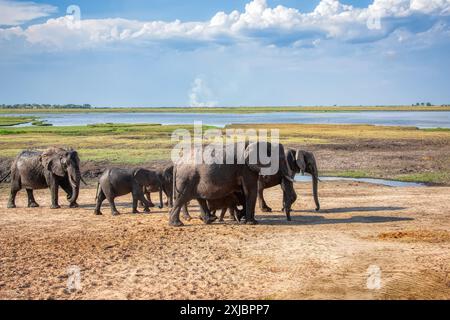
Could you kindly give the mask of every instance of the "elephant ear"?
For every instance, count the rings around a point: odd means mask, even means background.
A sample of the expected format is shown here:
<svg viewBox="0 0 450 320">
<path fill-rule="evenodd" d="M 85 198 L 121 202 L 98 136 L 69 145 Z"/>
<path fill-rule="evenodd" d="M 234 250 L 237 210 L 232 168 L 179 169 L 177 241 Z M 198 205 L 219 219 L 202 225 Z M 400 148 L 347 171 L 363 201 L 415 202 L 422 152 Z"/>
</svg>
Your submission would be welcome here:
<svg viewBox="0 0 450 320">
<path fill-rule="evenodd" d="M 300 171 L 300 172 L 304 173 L 306 169 L 305 153 L 307 152 L 301 150 L 297 150 L 295 158 L 296 164 Z"/>
<path fill-rule="evenodd" d="M 304 152 L 304 158 L 306 165 L 306 172 L 312 175 L 318 175 L 316 160 L 313 153 L 309 152 Z"/>
<path fill-rule="evenodd" d="M 252 171 L 260 173 L 261 169 L 259 162 L 258 147 L 258 143 L 252 143 L 247 145 L 244 154 L 245 163 Z"/>
<path fill-rule="evenodd" d="M 57 152 L 53 149 L 49 149 L 44 152 L 41 156 L 41 162 L 45 169 L 49 170 L 49 171 L 58 176 L 63 177 L 65 176 L 65 173 L 62 162 L 62 156 Z"/>
<path fill-rule="evenodd" d="M 298 167 L 296 160 L 296 151 L 292 149 L 289 149 L 286 153 L 286 160 L 288 164 L 290 170 L 295 173 L 297 173 L 301 170 Z"/>
<path fill-rule="evenodd" d="M 145 169 L 139 168 L 134 171 L 134 178 L 137 182 L 138 184 L 142 186 L 146 186 L 148 184 L 147 173 Z"/>
</svg>

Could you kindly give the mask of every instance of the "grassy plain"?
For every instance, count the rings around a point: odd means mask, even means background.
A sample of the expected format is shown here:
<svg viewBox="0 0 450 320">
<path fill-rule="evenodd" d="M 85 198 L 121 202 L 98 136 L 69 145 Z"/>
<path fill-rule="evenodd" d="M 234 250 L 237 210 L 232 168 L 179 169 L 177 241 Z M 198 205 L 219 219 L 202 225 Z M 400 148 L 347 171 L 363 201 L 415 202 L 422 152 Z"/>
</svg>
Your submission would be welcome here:
<svg viewBox="0 0 450 320">
<path fill-rule="evenodd" d="M 332 175 L 352 177 L 373 177 L 442 184 L 450 184 L 450 130 L 423 130 L 411 127 L 386 127 L 366 125 L 315 125 L 293 124 L 262 124 L 258 125 L 231 125 L 226 129 L 235 129 L 240 128 L 279 129 L 281 142 L 290 147 L 298 147 L 315 152 L 319 167 L 322 175 Z M 59 146 L 72 147 L 78 150 L 83 161 L 105 164 L 148 165 L 169 160 L 171 150 L 175 143 L 171 141 L 172 132 L 176 129 L 192 130 L 192 126 L 188 125 L 181 126 L 150 124 L 133 125 L 125 124 L 107 124 L 100 125 L 65 127 L 36 127 L 0 128 L 0 140 L 1 158 L 5 161 L 9 161 L 23 149 L 44 149 L 48 146 Z"/>
</svg>

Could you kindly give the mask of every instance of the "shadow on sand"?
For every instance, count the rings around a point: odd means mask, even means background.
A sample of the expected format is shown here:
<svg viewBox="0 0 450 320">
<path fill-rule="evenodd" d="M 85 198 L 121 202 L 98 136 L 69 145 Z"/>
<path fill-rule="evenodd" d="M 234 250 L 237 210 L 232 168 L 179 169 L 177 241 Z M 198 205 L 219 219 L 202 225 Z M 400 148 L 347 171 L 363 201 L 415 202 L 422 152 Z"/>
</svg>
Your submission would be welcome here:
<svg viewBox="0 0 450 320">
<path fill-rule="evenodd" d="M 272 215 L 268 216 L 263 216 L 257 217 L 258 222 L 263 225 L 312 225 L 329 224 L 362 223 L 381 223 L 401 221 L 410 221 L 414 220 L 413 218 L 403 217 L 370 216 L 355 216 L 348 218 L 327 218 L 323 216 L 318 215 L 314 216 L 291 216 L 292 221 L 287 221 L 284 216 L 280 215 Z"/>
<path fill-rule="evenodd" d="M 301 213 L 312 213 L 323 214 L 340 213 L 361 212 L 368 212 L 387 211 L 391 211 L 404 210 L 408 208 L 404 207 L 384 206 L 383 206 L 379 206 L 375 207 L 348 207 L 340 208 L 322 209 L 318 212 L 314 210 L 294 210 L 291 212 L 296 213 L 294 212 Z"/>
</svg>

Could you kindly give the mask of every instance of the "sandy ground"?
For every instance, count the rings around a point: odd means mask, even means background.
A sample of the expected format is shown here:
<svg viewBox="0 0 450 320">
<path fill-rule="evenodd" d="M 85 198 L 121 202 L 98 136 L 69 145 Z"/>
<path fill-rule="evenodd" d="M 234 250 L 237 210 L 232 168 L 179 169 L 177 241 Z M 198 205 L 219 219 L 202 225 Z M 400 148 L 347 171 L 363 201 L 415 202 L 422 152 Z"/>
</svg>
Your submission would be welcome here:
<svg viewBox="0 0 450 320">
<path fill-rule="evenodd" d="M 154 209 L 151 215 L 131 215 L 127 196 L 117 200 L 123 215 L 112 217 L 109 213 L 109 208 L 105 205 L 102 216 L 93 216 L 93 189 L 83 189 L 80 199 L 81 208 L 69 209 L 63 199 L 63 208 L 57 211 L 48 209 L 50 198 L 47 190 L 37 192 L 37 198 L 42 208 L 32 209 L 25 208 L 25 191 L 18 194 L 18 209 L 6 209 L 8 189 L 0 189 L 0 299 L 241 299 L 425 299 L 450 298 L 450 187 L 394 188 L 349 182 L 323 182 L 320 187 L 322 211 L 315 213 L 309 184 L 299 182 L 296 186 L 299 195 L 292 223 L 279 212 L 281 191 L 277 187 L 266 191 L 267 201 L 276 210 L 270 214 L 257 213 L 260 224 L 256 226 L 238 225 L 229 220 L 211 225 L 203 225 L 197 218 L 182 228 L 169 228 L 167 210 Z M 81 288 L 68 290 L 67 283 L 79 267 Z M 198 216 L 197 207 L 191 207 L 192 215 Z"/>
</svg>

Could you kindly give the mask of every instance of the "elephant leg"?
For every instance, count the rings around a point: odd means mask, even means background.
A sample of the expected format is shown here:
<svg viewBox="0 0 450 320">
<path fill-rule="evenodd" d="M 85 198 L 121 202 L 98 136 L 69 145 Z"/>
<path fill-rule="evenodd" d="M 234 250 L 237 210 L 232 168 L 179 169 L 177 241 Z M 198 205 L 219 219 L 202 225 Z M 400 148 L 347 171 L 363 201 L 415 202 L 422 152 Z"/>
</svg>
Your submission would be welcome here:
<svg viewBox="0 0 450 320">
<path fill-rule="evenodd" d="M 39 207 L 39 206 L 36 201 L 33 194 L 33 190 L 31 189 L 26 189 L 28 200 L 28 207 L 31 208 Z"/>
<path fill-rule="evenodd" d="M 132 213 L 135 214 L 139 213 L 138 209 L 137 211 L 138 202 L 138 198 L 133 194 L 132 199 L 132 207 L 133 209 Z"/>
<path fill-rule="evenodd" d="M 185 225 L 181 222 L 180 217 L 180 213 L 181 209 L 185 209 L 187 213 L 187 203 L 190 199 L 185 196 L 184 195 L 183 193 L 176 198 L 174 205 L 170 212 L 169 225 L 179 227 Z"/>
<path fill-rule="evenodd" d="M 220 219 L 219 217 L 219 222 L 223 222 L 224 221 L 224 217 L 226 213 L 227 209 L 228 208 L 224 208 L 221 210 Z"/>
<path fill-rule="evenodd" d="M 145 197 L 146 196 L 142 193 L 143 194 L 139 194 L 138 196 L 144 208 L 144 212 L 147 213 L 151 212 L 150 211 L 150 204 Z"/>
<path fill-rule="evenodd" d="M 151 193 L 149 192 L 147 192 L 145 193 L 147 198 L 148 206 L 151 208 L 155 207 L 155 204 L 152 202 L 151 197 Z"/>
<path fill-rule="evenodd" d="M 269 207 L 265 201 L 264 196 L 264 187 L 262 183 L 260 182 L 258 182 L 258 194 L 259 208 L 264 212 L 272 212 L 272 209 Z"/>
<path fill-rule="evenodd" d="M 15 200 L 16 198 L 17 193 L 19 192 L 21 188 L 20 183 L 19 181 L 14 181 L 14 178 L 12 178 L 11 181 L 11 187 L 9 199 L 8 203 L 7 208 L 16 208 Z"/>
<path fill-rule="evenodd" d="M 183 219 L 188 221 L 192 220 L 192 218 L 189 214 L 187 207 L 187 204 L 186 204 L 184 205 L 183 205 L 182 209 L 183 215 Z"/>
<path fill-rule="evenodd" d="M 245 207 L 246 213 L 246 224 L 257 224 L 257 222 L 255 218 L 255 209 L 257 198 L 257 192 L 256 188 L 252 188 L 251 184 L 247 185 L 244 185 L 244 193 L 246 197 Z"/>
<path fill-rule="evenodd" d="M 200 214 L 200 219 L 202 219 L 204 223 L 209 224 L 210 224 L 217 220 L 217 218 L 214 214 L 213 216 L 209 210 L 208 205 L 208 204 L 205 199 L 197 199 L 198 203 L 200 206 L 200 210 L 201 216 Z"/>
<path fill-rule="evenodd" d="M 59 187 L 57 183 L 56 182 L 52 182 L 50 185 L 51 197 L 51 203 L 52 201 L 51 209 L 59 209 L 60 207 L 60 205 L 58 203 L 58 191 Z"/>
<path fill-rule="evenodd" d="M 103 202 L 106 198 L 106 197 L 103 191 L 101 189 L 97 197 L 96 207 L 94 213 L 97 215 L 102 215 L 101 210 L 101 206 Z"/>
<path fill-rule="evenodd" d="M 111 213 L 114 217 L 114 215 L 119 215 L 120 213 L 117 209 L 115 204 L 115 200 L 113 196 L 111 195 L 110 194 L 107 198 L 108 201 L 110 205 L 111 211 Z"/>
</svg>

